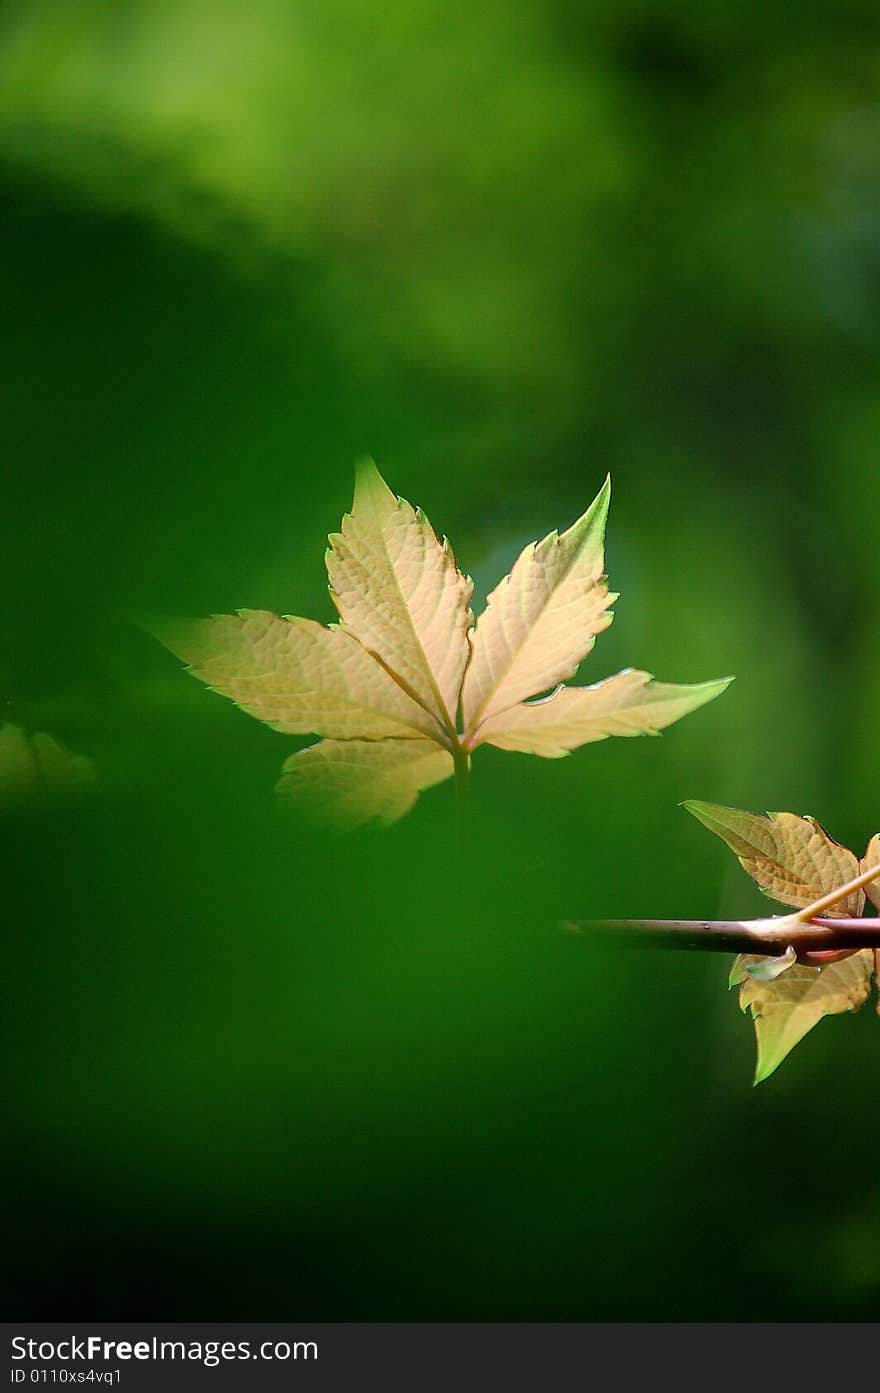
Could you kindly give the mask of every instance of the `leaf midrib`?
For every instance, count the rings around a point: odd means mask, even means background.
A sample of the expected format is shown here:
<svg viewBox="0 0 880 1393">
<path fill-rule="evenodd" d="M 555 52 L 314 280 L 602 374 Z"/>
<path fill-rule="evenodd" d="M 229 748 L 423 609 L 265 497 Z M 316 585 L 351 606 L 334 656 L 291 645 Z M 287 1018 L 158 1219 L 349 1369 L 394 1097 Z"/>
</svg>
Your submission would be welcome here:
<svg viewBox="0 0 880 1393">
<path fill-rule="evenodd" d="M 556 591 L 568 577 L 583 549 L 582 546 L 576 550 L 556 583 L 533 620 L 529 625 L 525 635 L 518 648 L 511 656 L 501 675 L 474 714 L 472 721 L 465 733 L 465 741 L 471 741 L 478 733 L 480 728 L 488 719 L 502 714 L 518 705 L 519 701 L 512 701 L 497 710 L 484 714 L 487 706 L 512 668 L 517 656 L 521 653 L 536 627 L 543 617 Z M 594 588 L 605 579 L 604 574 L 595 579 L 590 589 Z M 500 584 L 510 584 L 513 571 Z M 559 548 L 563 539 L 557 536 L 554 545 Z M 487 598 L 485 614 L 491 609 L 490 599 Z M 479 633 L 479 619 L 475 627 L 475 641 Z M 533 543 L 533 556 L 535 550 L 540 543 Z M 595 640 L 595 634 L 591 634 L 591 639 Z M 575 665 L 575 672 L 580 664 Z"/>
<path fill-rule="evenodd" d="M 449 713 L 436 681 L 432 667 L 415 628 L 410 609 L 402 590 L 387 543 L 372 490 L 368 493 L 369 503 L 381 542 L 381 547 L 388 565 L 396 592 L 415 646 L 422 660 L 429 684 L 435 696 L 441 714 L 439 721 L 451 741 L 458 741 L 454 720 Z M 438 720 L 438 712 L 431 709 L 394 668 L 371 649 L 362 643 L 366 652 L 376 659 L 398 685 L 433 719 Z M 392 495 L 399 515 L 401 500 L 399 496 Z M 368 536 L 362 539 L 368 551 L 372 550 Z M 349 630 L 356 639 L 357 634 Z"/>
</svg>

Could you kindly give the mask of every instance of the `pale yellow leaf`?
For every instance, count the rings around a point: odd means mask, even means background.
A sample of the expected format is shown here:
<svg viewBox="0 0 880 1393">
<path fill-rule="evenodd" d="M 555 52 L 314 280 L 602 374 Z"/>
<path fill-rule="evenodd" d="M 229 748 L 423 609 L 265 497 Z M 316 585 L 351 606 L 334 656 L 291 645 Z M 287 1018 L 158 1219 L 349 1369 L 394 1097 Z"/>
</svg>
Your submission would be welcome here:
<svg viewBox="0 0 880 1393">
<path fill-rule="evenodd" d="M 490 595 L 472 637 L 472 657 L 465 674 L 462 705 L 466 737 L 471 741 L 484 721 L 571 677 L 594 643 L 596 635 L 611 623 L 610 605 L 616 597 L 608 592 L 604 575 L 604 533 L 611 485 L 608 479 L 599 494 L 584 515 L 561 537 L 553 531 L 543 541 L 525 547 L 511 571 Z"/>
<path fill-rule="evenodd" d="M 880 833 L 871 838 L 865 854 L 860 864 L 860 870 L 864 871 L 880 863 Z M 880 911 L 880 875 L 878 878 L 866 886 L 865 893 L 871 900 L 876 908 Z"/>
<path fill-rule="evenodd" d="M 446 539 L 439 541 L 425 515 L 389 490 L 370 460 L 358 466 L 352 509 L 331 539 L 325 562 L 341 624 L 327 628 L 309 620 L 253 609 L 203 620 L 145 624 L 204 682 L 277 731 L 324 736 L 325 742 L 290 760 L 283 785 L 295 800 L 312 790 L 318 815 L 324 804 L 316 791 L 325 786 L 339 820 L 354 825 L 373 816 L 392 821 L 411 805 L 420 789 L 452 773 L 453 755 L 466 765 L 475 746 L 485 742 L 553 757 L 605 736 L 656 732 L 721 692 L 727 680 L 687 687 L 653 682 L 650 674 L 628 671 L 594 687 L 559 692 L 546 701 L 526 702 L 572 674 L 612 617 L 604 572 L 603 538 L 611 485 L 608 480 L 587 512 L 561 537 L 554 533 L 524 550 L 507 578 L 494 591 L 475 630 L 469 604 L 473 585 L 458 569 Z M 460 707 L 467 729 L 457 733 Z"/>
<path fill-rule="evenodd" d="M 692 685 L 669 684 L 654 681 L 650 673 L 630 669 L 588 687 L 563 687 L 543 700 L 521 704 L 488 719 L 481 725 L 473 745 L 488 743 L 503 749 L 557 758 L 582 745 L 612 736 L 633 736 L 656 733 L 719 695 L 733 679 L 724 679 Z"/>
<path fill-rule="evenodd" d="M 432 741 L 415 739 L 381 741 L 325 740 L 288 758 L 284 766 L 284 774 L 277 787 L 281 796 L 291 799 L 306 820 L 317 826 L 331 826 L 347 831 L 375 818 L 385 825 L 392 823 L 409 811 L 421 791 L 450 777 L 454 767 L 451 755 Z"/>
<path fill-rule="evenodd" d="M 831 839 L 815 819 L 784 812 L 766 816 L 710 803 L 689 801 L 683 805 L 708 828 L 724 840 L 736 854 L 742 866 L 768 896 L 786 905 L 802 909 L 859 875 L 859 862 L 853 853 Z M 828 916 L 860 917 L 864 906 L 864 893 L 858 889 L 825 912 Z"/>
<path fill-rule="evenodd" d="M 773 981 L 759 981 L 746 977 L 740 995 L 742 1010 L 750 1010 L 755 1024 L 758 1052 L 755 1082 L 760 1082 L 771 1074 L 793 1048 L 823 1016 L 857 1010 L 868 996 L 873 965 L 873 951 L 867 948 L 837 963 L 817 969 L 796 964 Z M 756 961 L 752 957 L 737 960 L 743 963 Z"/>
<path fill-rule="evenodd" d="M 353 636 L 338 627 L 326 628 L 313 621 L 296 617 L 281 618 L 267 611 L 243 610 L 237 615 L 220 615 L 206 620 L 152 622 L 151 631 L 188 665 L 195 676 L 276 730 L 293 734 L 316 734 L 342 739 L 428 736 L 439 741 L 443 738 L 437 721 L 409 696 Z"/>
<path fill-rule="evenodd" d="M 51 736 L 40 731 L 29 736 L 20 726 L 10 723 L 0 727 L 0 808 L 9 808 L 24 803 L 74 795 L 85 791 L 96 782 L 95 766 L 88 757 L 70 752 Z"/>
<path fill-rule="evenodd" d="M 448 542 L 438 540 L 426 516 L 390 491 L 371 460 L 358 466 L 352 512 L 343 519 L 341 532 L 331 535 L 326 560 L 332 596 L 346 627 L 399 678 L 418 701 L 449 733 L 455 730 L 462 677 L 469 654 L 468 632 L 474 620 L 469 607 L 473 585 L 458 569 Z"/>
</svg>

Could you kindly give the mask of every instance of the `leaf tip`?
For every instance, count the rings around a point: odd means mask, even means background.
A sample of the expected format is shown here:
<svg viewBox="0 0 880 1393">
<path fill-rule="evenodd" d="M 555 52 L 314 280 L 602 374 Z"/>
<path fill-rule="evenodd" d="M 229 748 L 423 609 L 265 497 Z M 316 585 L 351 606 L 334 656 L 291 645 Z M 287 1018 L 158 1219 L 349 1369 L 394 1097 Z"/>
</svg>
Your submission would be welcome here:
<svg viewBox="0 0 880 1393">
<path fill-rule="evenodd" d="M 362 456 L 355 462 L 355 483 L 352 510 L 370 498 L 375 498 L 383 493 L 390 494 L 391 492 L 371 456 Z"/>
<path fill-rule="evenodd" d="M 691 688 L 692 695 L 696 704 L 694 708 L 704 705 L 720 696 L 731 684 L 735 680 L 735 676 L 726 676 L 718 679 L 711 679 L 701 683 L 693 684 Z"/>
<path fill-rule="evenodd" d="M 756 1087 L 761 1083 L 767 1080 L 775 1071 L 782 1061 L 773 1057 L 763 1058 L 759 1052 L 756 1064 L 752 1087 Z"/>
<path fill-rule="evenodd" d="M 682 801 L 680 805 L 711 830 L 715 830 L 714 823 L 719 814 L 736 811 L 723 805 L 707 801 L 689 799 Z"/>
<path fill-rule="evenodd" d="M 158 637 L 157 630 L 167 623 L 167 617 L 151 611 L 129 610 L 122 611 L 122 616 L 129 625 L 142 631 L 153 637 Z"/>
<path fill-rule="evenodd" d="M 356 480 L 362 479 L 366 480 L 373 477 L 378 474 L 378 470 L 374 460 L 370 455 L 364 455 L 358 457 L 355 462 L 355 476 Z"/>
<path fill-rule="evenodd" d="M 612 488 L 610 471 L 606 476 L 602 485 L 588 512 L 594 512 L 604 521 L 607 517 L 610 505 Z"/>
<path fill-rule="evenodd" d="M 542 551 L 551 543 L 557 541 L 569 541 L 576 537 L 580 545 L 590 544 L 596 548 L 600 566 L 602 561 L 602 551 L 611 495 L 611 477 L 609 473 L 601 488 L 584 513 L 560 536 L 555 532 L 550 534 L 535 546 Z"/>
<path fill-rule="evenodd" d="M 199 621 L 156 613 L 139 611 L 130 613 L 126 616 L 133 625 L 154 639 L 169 651 L 186 662 L 187 658 L 182 654 L 181 649 L 188 646 L 188 641 Z"/>
</svg>

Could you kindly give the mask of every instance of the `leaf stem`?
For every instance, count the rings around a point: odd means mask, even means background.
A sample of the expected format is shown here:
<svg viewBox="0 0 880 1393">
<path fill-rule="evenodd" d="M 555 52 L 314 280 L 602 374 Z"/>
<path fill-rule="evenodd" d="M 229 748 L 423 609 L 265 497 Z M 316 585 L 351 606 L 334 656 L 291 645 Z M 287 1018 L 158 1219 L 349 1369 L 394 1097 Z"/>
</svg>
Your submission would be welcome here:
<svg viewBox="0 0 880 1393">
<path fill-rule="evenodd" d="M 806 922 L 822 914 L 824 910 L 832 907 L 850 894 L 860 890 L 880 876 L 880 862 L 869 867 L 852 880 L 830 892 L 818 900 L 795 913 L 794 919 Z"/>
<path fill-rule="evenodd" d="M 469 819 L 469 800 L 470 752 L 457 738 L 452 750 L 454 764 L 454 771 L 457 817 L 457 827 L 460 849 L 464 845 L 467 835 Z"/>
</svg>

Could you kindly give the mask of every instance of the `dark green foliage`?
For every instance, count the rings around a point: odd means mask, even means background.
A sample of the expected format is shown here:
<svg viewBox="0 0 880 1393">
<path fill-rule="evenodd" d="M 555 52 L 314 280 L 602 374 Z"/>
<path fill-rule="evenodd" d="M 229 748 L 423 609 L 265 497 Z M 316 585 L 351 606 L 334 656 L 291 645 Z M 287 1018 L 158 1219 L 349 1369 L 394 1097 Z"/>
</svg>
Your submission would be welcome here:
<svg viewBox="0 0 880 1393">
<path fill-rule="evenodd" d="M 868 1012 L 812 1034 L 769 1090 L 749 1089 L 752 1043 L 707 954 L 620 961 L 552 928 L 561 919 L 626 912 L 694 917 L 767 913 L 726 852 L 669 812 L 683 798 L 818 812 L 848 846 L 877 824 L 877 444 L 880 413 L 876 8 L 863 3 L 797 6 L 615 3 L 391 6 L 200 3 L 54 6 L 18 0 L 0 18 L 4 436 L 0 693 L 3 720 L 50 733 L 98 766 L 99 801 L 3 828 L 14 1145 L 7 1149 L 9 1316 L 422 1318 L 875 1319 L 880 1295 L 875 1194 L 880 1121 L 868 1098 L 877 1034 Z M 209 613 L 245 605 L 333 618 L 314 545 L 336 521 L 353 460 L 365 451 L 453 537 L 483 595 L 529 539 L 576 515 L 608 469 L 617 489 L 608 559 L 621 617 L 602 639 L 602 675 L 633 661 L 673 681 L 734 670 L 736 691 L 667 741 L 604 742 L 582 763 L 531 760 L 525 807 L 515 758 L 487 749 L 473 807 L 478 874 L 461 870 L 442 805 L 345 851 L 288 835 L 269 797 L 286 742 L 180 678 L 177 663 L 123 622 L 130 611 Z M 770 1174 L 785 1176 L 757 1231 L 742 1224 Z M 816 1189 L 816 1161 L 847 1184 Z"/>
</svg>

